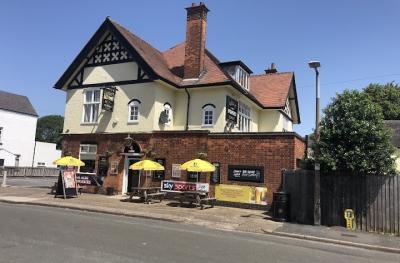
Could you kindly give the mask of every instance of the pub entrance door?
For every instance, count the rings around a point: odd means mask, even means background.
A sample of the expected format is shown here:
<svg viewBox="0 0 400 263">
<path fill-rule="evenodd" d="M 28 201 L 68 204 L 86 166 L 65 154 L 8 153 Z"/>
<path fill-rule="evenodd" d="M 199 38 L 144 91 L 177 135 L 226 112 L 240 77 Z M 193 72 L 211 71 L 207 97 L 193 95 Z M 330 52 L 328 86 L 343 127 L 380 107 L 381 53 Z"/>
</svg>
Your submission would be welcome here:
<svg viewBox="0 0 400 263">
<path fill-rule="evenodd" d="M 128 177 L 127 188 L 127 192 L 131 192 L 132 187 L 139 187 L 138 182 L 139 184 L 139 180 L 140 172 L 139 170 L 133 170 L 129 169 L 128 172 Z M 128 167 L 134 163 L 138 161 L 139 160 L 129 160 L 128 165 Z"/>
</svg>

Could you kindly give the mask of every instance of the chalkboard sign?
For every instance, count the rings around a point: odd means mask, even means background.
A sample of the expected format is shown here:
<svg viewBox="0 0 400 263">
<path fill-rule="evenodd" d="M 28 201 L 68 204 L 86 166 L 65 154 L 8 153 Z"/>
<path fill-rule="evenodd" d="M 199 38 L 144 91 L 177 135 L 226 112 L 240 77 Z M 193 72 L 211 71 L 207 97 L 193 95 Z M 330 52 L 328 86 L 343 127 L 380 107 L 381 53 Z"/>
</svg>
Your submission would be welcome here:
<svg viewBox="0 0 400 263">
<path fill-rule="evenodd" d="M 234 99 L 229 96 L 226 96 L 226 119 L 228 122 L 237 123 L 238 107 L 238 101 Z"/>
<path fill-rule="evenodd" d="M 163 180 L 165 177 L 165 170 L 163 171 L 154 171 L 153 175 L 153 179 L 159 180 Z M 156 162 L 164 166 L 165 168 L 166 166 L 166 162 L 165 158 L 156 158 L 155 161 Z"/>
<path fill-rule="evenodd" d="M 77 190 L 76 175 L 75 170 L 71 169 L 67 169 L 67 170 L 60 171 L 58 179 L 56 193 L 55 192 L 55 197 L 59 196 L 63 196 L 63 198 L 77 196 Z"/>
<path fill-rule="evenodd" d="M 228 180 L 236 181 L 251 182 L 263 183 L 264 181 L 264 168 L 260 166 L 243 166 L 229 165 L 228 168 Z"/>
<path fill-rule="evenodd" d="M 220 163 L 218 162 L 214 162 L 212 163 L 215 167 L 215 171 L 211 174 L 211 180 L 210 180 L 212 184 L 216 184 L 220 183 Z"/>
</svg>

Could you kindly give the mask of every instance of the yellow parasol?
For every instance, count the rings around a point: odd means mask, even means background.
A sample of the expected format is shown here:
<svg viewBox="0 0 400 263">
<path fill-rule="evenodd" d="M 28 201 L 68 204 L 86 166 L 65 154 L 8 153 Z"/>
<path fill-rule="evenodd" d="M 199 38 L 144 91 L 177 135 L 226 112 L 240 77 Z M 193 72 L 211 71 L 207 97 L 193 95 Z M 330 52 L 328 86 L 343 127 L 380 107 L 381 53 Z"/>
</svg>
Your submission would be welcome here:
<svg viewBox="0 0 400 263">
<path fill-rule="evenodd" d="M 199 159 L 195 159 L 186 162 L 179 167 L 183 170 L 186 170 L 190 172 L 197 172 L 197 181 L 199 181 L 199 172 L 214 172 L 215 170 L 215 166 L 212 164 L 204 160 Z"/>
<path fill-rule="evenodd" d="M 85 166 L 85 163 L 78 159 L 71 156 L 67 156 L 60 158 L 54 161 L 53 160 L 53 164 L 64 166 Z"/>
<path fill-rule="evenodd" d="M 144 160 L 137 162 L 128 167 L 132 170 L 147 171 L 161 171 L 165 170 L 164 166 L 163 166 L 157 162 L 150 160 Z M 139 175 L 139 179 L 138 183 L 140 187 L 140 173 Z M 147 175 L 146 178 L 145 185 L 147 180 Z"/>
</svg>

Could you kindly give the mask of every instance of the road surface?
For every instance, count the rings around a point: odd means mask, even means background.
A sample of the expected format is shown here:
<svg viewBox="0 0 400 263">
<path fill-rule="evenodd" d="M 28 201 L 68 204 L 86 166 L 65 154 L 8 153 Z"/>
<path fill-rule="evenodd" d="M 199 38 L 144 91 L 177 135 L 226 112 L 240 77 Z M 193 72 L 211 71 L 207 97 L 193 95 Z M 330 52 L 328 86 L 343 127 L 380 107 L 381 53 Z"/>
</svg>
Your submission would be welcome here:
<svg viewBox="0 0 400 263">
<path fill-rule="evenodd" d="M 400 262 L 400 255 L 314 242 L 283 238 L 259 234 L 220 231 L 208 229 L 196 226 L 153 220 L 75 211 L 63 209 L 0 203 L 0 262 L 159 262 L 188 262 L 192 263 L 223 262 L 308 262 L 332 262 L 336 263 L 343 262 Z"/>
</svg>

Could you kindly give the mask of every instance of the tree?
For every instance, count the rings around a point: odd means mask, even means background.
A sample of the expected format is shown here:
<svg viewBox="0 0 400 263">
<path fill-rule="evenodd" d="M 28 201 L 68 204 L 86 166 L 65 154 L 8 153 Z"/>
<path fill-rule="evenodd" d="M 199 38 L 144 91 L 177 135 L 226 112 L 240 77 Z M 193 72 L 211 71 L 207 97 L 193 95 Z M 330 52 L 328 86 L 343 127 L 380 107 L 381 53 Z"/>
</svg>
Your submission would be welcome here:
<svg viewBox="0 0 400 263">
<path fill-rule="evenodd" d="M 382 109 L 376 104 L 372 102 L 370 96 L 363 92 L 346 90 L 342 94 L 338 94 L 328 106 L 324 110 L 324 116 L 321 122 L 320 139 L 318 145 L 320 149 L 320 154 L 319 158 L 322 168 L 329 169 L 345 170 L 369 174 L 382 175 L 394 172 L 394 160 L 390 157 L 393 154 L 394 148 L 391 143 L 389 130 L 384 126 Z"/>
<path fill-rule="evenodd" d="M 383 114 L 385 120 L 400 120 L 400 86 L 393 82 L 385 84 L 371 84 L 367 86 L 364 90 L 365 93 L 369 95 L 371 100 L 382 108 Z"/>
<path fill-rule="evenodd" d="M 57 115 L 47 115 L 49 116 L 44 116 L 38 119 L 37 123 L 36 136 L 36 140 L 39 141 L 52 143 L 56 143 L 57 144 L 57 148 L 60 149 L 61 147 L 61 134 L 63 130 L 63 124 L 64 120 L 63 116 Z"/>
</svg>

